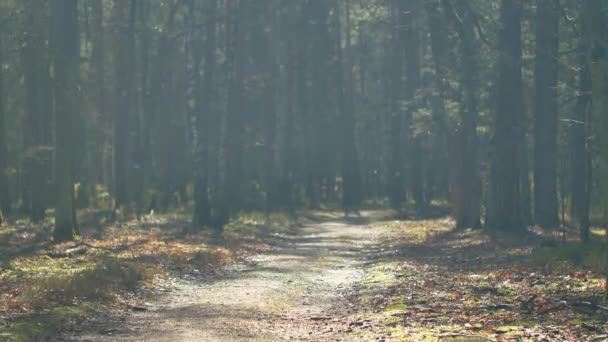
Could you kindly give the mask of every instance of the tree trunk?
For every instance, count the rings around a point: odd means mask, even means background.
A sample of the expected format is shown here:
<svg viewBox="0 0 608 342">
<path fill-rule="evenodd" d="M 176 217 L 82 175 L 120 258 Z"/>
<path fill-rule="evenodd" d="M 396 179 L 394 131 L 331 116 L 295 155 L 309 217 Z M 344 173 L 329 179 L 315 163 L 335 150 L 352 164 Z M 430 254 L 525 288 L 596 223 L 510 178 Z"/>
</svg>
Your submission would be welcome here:
<svg viewBox="0 0 608 342">
<path fill-rule="evenodd" d="M 242 12 L 243 3 L 239 0 L 234 0 L 227 4 L 228 12 L 226 26 L 227 30 L 226 59 L 225 63 L 227 91 L 222 142 L 223 156 L 223 168 L 220 168 L 222 191 L 215 228 L 220 232 L 233 213 L 238 212 L 242 203 L 239 195 L 242 187 L 241 170 L 242 166 L 243 110 L 243 69 L 244 65 L 243 54 L 244 50 L 243 33 L 244 22 Z"/>
<path fill-rule="evenodd" d="M 290 195 L 289 191 L 290 185 L 287 157 L 289 150 L 289 123 L 293 114 L 290 92 L 290 75 L 293 70 L 289 56 L 293 44 L 290 26 L 294 16 L 294 3 L 278 3 L 276 10 L 272 12 L 273 24 L 271 30 L 272 36 L 270 44 L 272 45 L 274 60 L 273 80 L 274 120 L 272 143 L 273 162 L 272 166 L 268 202 L 268 209 L 272 210 L 283 209 L 287 207 L 290 201 Z"/>
<path fill-rule="evenodd" d="M 520 184 L 519 170 L 521 161 L 520 154 L 521 134 L 523 122 L 523 100 L 521 58 L 522 51 L 521 44 L 521 4 L 519 0 L 503 0 L 501 4 L 500 17 L 500 28 L 498 38 L 498 76 L 496 84 L 496 107 L 494 129 L 493 150 L 490 185 L 491 186 L 488 213 L 486 224 L 488 228 L 518 231 L 524 228 L 521 209 Z"/>
<path fill-rule="evenodd" d="M 401 11 L 401 0 L 390 1 L 391 13 L 391 63 L 390 85 L 389 126 L 389 133 L 390 137 L 389 144 L 389 152 L 387 171 L 387 192 L 392 208 L 398 210 L 402 209 L 403 202 L 405 199 L 405 172 L 403 162 L 403 147 L 402 130 L 403 122 L 402 99 L 402 68 L 403 48 L 402 35 L 403 27 Z"/>
<path fill-rule="evenodd" d="M 134 119 L 134 111 L 135 61 L 135 33 L 134 29 L 135 11 L 135 0 L 126 1 L 115 0 L 114 7 L 114 18 L 117 22 L 116 36 L 115 75 L 116 79 L 115 94 L 115 104 L 113 120 L 113 188 L 115 204 L 114 209 L 125 208 L 135 199 L 133 187 L 133 171 L 137 164 L 133 157 L 136 146 L 136 138 L 132 137 L 131 133 L 138 128 Z"/>
<path fill-rule="evenodd" d="M 212 1 L 209 8 L 205 28 L 206 39 L 205 43 L 204 76 L 202 82 L 199 68 L 202 55 L 202 48 L 201 43 L 198 39 L 200 31 L 196 31 L 194 24 L 196 2 L 192 1 L 190 5 L 188 36 L 188 44 L 191 55 L 188 67 L 188 72 L 190 79 L 188 98 L 188 107 L 190 120 L 194 187 L 194 201 L 193 224 L 195 229 L 210 224 L 210 214 L 207 169 L 207 153 L 208 145 L 207 132 L 208 121 L 207 117 L 211 107 L 210 103 L 212 99 L 213 76 L 215 67 L 215 42 L 216 26 L 215 21 L 216 1 Z"/>
<path fill-rule="evenodd" d="M 49 180 L 52 156 L 51 110 L 52 104 L 49 65 L 46 43 L 48 36 L 42 24 L 47 20 L 48 7 L 38 1 L 30 0 L 23 1 L 25 20 L 24 44 L 21 49 L 21 60 L 24 73 L 24 80 L 26 92 L 24 145 L 25 149 L 23 160 L 23 167 L 25 182 L 23 197 L 24 207 L 30 218 L 34 221 L 39 221 L 44 218 L 47 201 L 46 195 L 49 191 Z"/>
<path fill-rule="evenodd" d="M 591 166 L 590 132 L 591 132 L 590 119 L 591 95 L 591 77 L 586 54 L 583 52 L 580 57 L 579 68 L 579 79 L 578 94 L 576 102 L 573 120 L 569 124 L 570 128 L 571 148 L 570 155 L 572 175 L 571 184 L 571 215 L 572 223 L 579 229 L 581 241 L 588 241 L 589 237 L 589 217 L 592 167 Z M 581 51 L 586 51 L 585 37 L 581 35 L 579 45 Z M 581 10 L 580 21 L 585 19 Z"/>
<path fill-rule="evenodd" d="M 608 131 L 608 118 L 606 114 L 608 110 L 608 69 L 608 23 L 606 17 L 606 12 L 608 9 L 606 2 L 602 0 L 586 0 L 583 5 L 584 19 L 582 24 L 586 50 L 586 56 L 591 78 L 591 90 L 592 118 L 594 134 L 597 142 L 598 158 L 598 166 L 597 171 L 599 175 L 604 175 L 608 174 Z M 601 179 L 600 182 L 602 196 L 608 195 L 608 181 Z M 604 212 L 608 212 L 608 200 L 603 198 Z"/>
<path fill-rule="evenodd" d="M 421 137 L 416 137 L 412 131 L 413 114 L 418 110 L 418 104 L 416 100 L 416 94 L 420 86 L 420 40 L 418 28 L 419 23 L 417 17 L 417 8 L 420 3 L 417 1 L 411 1 L 407 2 L 400 2 L 400 15 L 402 16 L 403 34 L 403 41 L 405 53 L 405 72 L 406 82 L 404 92 L 406 107 L 404 125 L 405 147 L 402 147 L 408 158 L 406 163 L 410 178 L 409 183 L 412 196 L 415 203 L 415 207 L 417 216 L 423 216 L 428 205 L 425 194 L 423 164 L 423 154 L 421 141 Z"/>
<path fill-rule="evenodd" d="M 0 225 L 2 225 L 3 217 L 10 212 L 10 205 L 11 203 L 8 185 L 7 172 L 7 159 L 8 155 L 5 123 L 5 109 L 6 107 L 4 85 L 4 68 L 0 67 Z M 5 65 L 4 64 L 4 34 L 0 32 L 0 66 Z"/>
<path fill-rule="evenodd" d="M 55 149 L 55 174 L 56 196 L 54 240 L 58 242 L 74 239 L 77 229 L 77 223 L 75 219 L 74 196 L 74 177 L 73 173 L 76 160 L 74 160 L 74 150 L 77 145 L 76 134 L 78 113 L 78 92 L 79 64 L 80 60 L 78 20 L 78 0 L 52 0 L 51 5 L 53 24 L 53 48 L 55 111 L 55 134 L 56 138 Z"/>
<path fill-rule="evenodd" d="M 435 71 L 435 88 L 431 99 L 432 121 L 432 147 L 430 159 L 430 169 L 429 179 L 430 195 L 434 197 L 445 197 L 448 193 L 448 182 L 450 167 L 447 154 L 447 134 L 446 112 L 444 100 L 448 98 L 449 68 L 450 64 L 448 28 L 445 21 L 446 17 L 444 11 L 446 10 L 441 4 L 441 0 L 428 1 L 425 6 L 429 22 L 432 55 Z"/>
<path fill-rule="evenodd" d="M 350 4 L 351 0 L 346 0 L 346 33 L 346 48 L 344 58 L 342 53 L 341 40 L 340 17 L 336 17 L 337 41 L 337 67 L 338 73 L 337 77 L 338 105 L 341 118 L 341 159 L 342 191 L 342 207 L 346 215 L 352 211 L 358 211 L 361 200 L 361 184 L 357 149 L 355 144 L 354 109 L 354 90 L 352 74 L 352 49 L 351 45 Z M 336 4 L 337 13 L 339 13 L 339 6 Z"/>
<path fill-rule="evenodd" d="M 461 72 L 461 80 L 464 92 L 464 104 L 462 114 L 462 124 L 453 148 L 460 151 L 461 159 L 452 164 L 452 196 L 453 214 L 458 228 L 472 227 L 476 228 L 480 227 L 481 192 L 480 165 L 478 155 L 478 145 L 479 141 L 477 133 L 479 80 L 478 74 L 479 64 L 479 43 L 475 35 L 474 15 L 467 1 L 458 1 L 452 6 L 450 1 L 442 1 L 449 16 L 456 27 L 456 31 L 460 39 L 460 52 L 462 57 Z"/>
<path fill-rule="evenodd" d="M 557 101 L 559 30 L 559 0 L 537 0 L 536 31 L 535 89 L 534 142 L 534 215 L 535 223 L 544 228 L 553 228 L 559 226 L 557 195 L 557 126 L 558 106 Z"/>
</svg>

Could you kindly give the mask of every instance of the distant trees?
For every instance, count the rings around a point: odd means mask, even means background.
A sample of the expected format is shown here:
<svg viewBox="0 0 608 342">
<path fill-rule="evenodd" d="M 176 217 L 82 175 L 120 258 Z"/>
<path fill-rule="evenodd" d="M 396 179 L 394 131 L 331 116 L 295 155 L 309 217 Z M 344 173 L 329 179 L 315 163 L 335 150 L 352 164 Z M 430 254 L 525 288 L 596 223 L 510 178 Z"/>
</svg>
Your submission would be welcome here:
<svg viewBox="0 0 608 342">
<path fill-rule="evenodd" d="M 566 225 L 580 229 L 581 239 L 588 239 L 590 216 L 602 211 L 608 187 L 602 177 L 608 164 L 604 138 L 605 84 L 606 17 L 602 1 L 510 0 L 474 1 L 454 0 L 386 1 L 374 0 L 290 1 L 94 0 L 80 1 L 28 0 L 1 4 L 0 91 L 0 209 L 9 218 L 23 216 L 40 223 L 55 208 L 57 240 L 70 239 L 76 231 L 75 210 L 88 207 L 116 219 L 143 218 L 145 212 L 183 209 L 192 211 L 192 228 L 215 227 L 217 233 L 243 210 L 275 211 L 340 206 L 347 214 L 367 205 L 390 206 L 406 216 L 444 215 L 449 206 L 458 226 L 519 229 L 533 223 L 548 228 Z"/>
</svg>

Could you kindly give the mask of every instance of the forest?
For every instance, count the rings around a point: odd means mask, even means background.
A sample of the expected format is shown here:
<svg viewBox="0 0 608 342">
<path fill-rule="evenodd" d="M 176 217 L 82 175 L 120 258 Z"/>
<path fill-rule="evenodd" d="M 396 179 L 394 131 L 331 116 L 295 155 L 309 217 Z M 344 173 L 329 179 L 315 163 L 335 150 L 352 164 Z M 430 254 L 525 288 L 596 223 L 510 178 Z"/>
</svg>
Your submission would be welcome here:
<svg viewBox="0 0 608 342">
<path fill-rule="evenodd" d="M 0 0 L 0 341 L 336 341 L 491 341 L 495 340 L 596 341 L 608 339 L 608 21 L 608 1 L 597 0 Z"/>
</svg>

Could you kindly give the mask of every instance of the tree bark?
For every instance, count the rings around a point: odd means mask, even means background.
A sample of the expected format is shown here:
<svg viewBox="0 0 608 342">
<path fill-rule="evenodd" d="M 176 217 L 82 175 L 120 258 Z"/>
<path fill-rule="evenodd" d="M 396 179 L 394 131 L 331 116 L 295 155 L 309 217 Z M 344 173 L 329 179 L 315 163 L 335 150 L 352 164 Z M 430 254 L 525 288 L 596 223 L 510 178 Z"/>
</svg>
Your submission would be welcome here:
<svg viewBox="0 0 608 342">
<path fill-rule="evenodd" d="M 345 0 L 346 43 L 345 56 L 343 56 L 341 44 L 340 16 L 336 17 L 337 39 L 337 54 L 338 58 L 336 70 L 338 70 L 337 80 L 338 104 L 341 120 L 341 159 L 342 191 L 342 206 L 346 216 L 350 212 L 357 212 L 359 208 L 361 200 L 361 187 L 358 155 L 355 142 L 354 105 L 353 95 L 354 90 L 352 74 L 352 56 L 350 14 L 350 0 Z M 339 14 L 339 8 L 336 3 L 336 8 Z"/>
<path fill-rule="evenodd" d="M 597 172 L 600 176 L 608 174 L 608 131 L 608 118 L 606 114 L 608 110 L 608 69 L 608 23 L 606 18 L 607 4 L 601 0 L 586 0 L 583 5 L 584 19 L 582 22 L 582 27 L 586 50 L 585 53 L 591 77 L 591 94 L 593 130 L 597 145 L 598 155 L 598 163 Z M 608 192 L 608 182 L 601 178 L 600 183 L 601 189 L 601 193 L 604 197 Z M 603 198 L 604 213 L 608 212 L 608 200 Z"/>
<path fill-rule="evenodd" d="M 57 242 L 69 240 L 73 240 L 77 231 L 77 225 L 74 204 L 74 168 L 76 160 L 74 160 L 74 149 L 77 145 L 76 136 L 78 112 L 78 103 L 79 53 L 78 4 L 77 0 L 52 0 L 51 5 L 53 24 L 53 50 L 55 110 L 55 134 L 56 138 L 55 147 L 55 175 L 56 195 L 54 240 Z"/>
<path fill-rule="evenodd" d="M 457 1 L 453 3 L 448 0 L 444 0 L 443 3 L 451 20 L 454 24 L 460 40 L 460 52 L 462 57 L 461 72 L 461 80 L 464 92 L 464 104 L 462 112 L 462 123 L 460 131 L 456 133 L 456 142 L 453 148 L 460 152 L 456 154 L 461 157 L 452 164 L 452 196 L 453 214 L 458 228 L 472 227 L 476 228 L 480 227 L 481 192 L 480 165 L 478 155 L 478 147 L 479 139 L 477 135 L 479 79 L 478 73 L 479 67 L 479 42 L 475 35 L 474 14 L 467 1 Z"/>
<path fill-rule="evenodd" d="M 196 2 L 192 0 L 189 10 L 188 45 L 191 55 L 188 67 L 188 72 L 190 79 L 190 83 L 188 91 L 188 107 L 190 119 L 194 186 L 194 203 L 193 222 L 194 228 L 199 228 L 211 223 L 210 218 L 209 196 L 207 170 L 207 152 L 208 146 L 207 131 L 208 121 L 207 116 L 211 108 L 213 77 L 215 66 L 215 46 L 216 22 L 215 15 L 217 1 L 211 1 L 206 20 L 205 29 L 206 40 L 205 42 L 204 77 L 201 81 L 200 74 L 200 64 L 202 57 L 202 45 L 198 38 L 200 31 L 195 30 L 195 20 Z"/>
<path fill-rule="evenodd" d="M 11 202 L 8 185 L 7 172 L 7 160 L 8 156 L 5 121 L 5 116 L 6 106 L 4 86 L 4 68 L 1 66 L 4 65 L 4 34 L 0 33 L 0 226 L 3 224 L 3 217 L 10 212 L 10 206 Z"/>
<path fill-rule="evenodd" d="M 391 61 L 389 119 L 389 148 L 387 184 L 387 192 L 391 205 L 394 209 L 401 210 L 406 195 L 405 184 L 405 173 L 403 161 L 403 144 L 402 133 L 403 122 L 402 99 L 402 71 L 403 45 L 402 38 L 403 32 L 403 27 L 401 11 L 401 1 L 396 0 L 389 2 L 391 9 Z"/>
<path fill-rule="evenodd" d="M 25 181 L 23 196 L 24 208 L 33 221 L 41 221 L 44 217 L 48 200 L 45 195 L 49 192 L 49 180 L 52 156 L 52 138 L 51 125 L 52 115 L 50 111 L 52 107 L 51 89 L 49 69 L 49 59 L 46 43 L 48 36 L 42 24 L 47 20 L 48 8 L 41 0 L 24 0 L 23 4 L 25 20 L 24 44 L 21 49 L 21 61 L 24 72 L 24 80 L 26 92 L 25 105 L 26 116 L 25 120 L 23 169 Z"/>
<path fill-rule="evenodd" d="M 537 0 L 536 29 L 535 91 L 534 140 L 534 215 L 535 223 L 544 228 L 553 228 L 559 226 L 557 195 L 557 132 L 558 120 L 557 88 L 559 67 L 558 62 L 559 38 L 559 0 Z"/>
<path fill-rule="evenodd" d="M 243 110 L 243 69 L 244 65 L 243 56 L 244 49 L 243 32 L 244 22 L 242 12 L 244 3 L 239 0 L 234 0 L 227 4 L 228 12 L 226 26 L 227 30 L 226 59 L 225 63 L 227 91 L 222 142 L 223 156 L 223 165 L 220 169 L 222 191 L 215 227 L 217 231 L 221 231 L 231 216 L 240 209 L 242 203 L 239 196 L 242 187 L 241 170 L 242 166 Z"/>
<path fill-rule="evenodd" d="M 407 157 L 406 163 L 409 176 L 409 186 L 415 206 L 417 216 L 423 216 L 428 206 L 428 199 L 425 195 L 424 173 L 423 164 L 424 160 L 421 141 L 420 137 L 416 137 L 412 131 L 413 115 L 418 109 L 419 105 L 416 100 L 416 94 L 420 86 L 420 40 L 418 26 L 417 9 L 420 3 L 417 1 L 401 2 L 400 3 L 400 16 L 402 17 L 403 33 L 403 41 L 405 53 L 405 73 L 406 81 L 404 89 L 404 96 L 406 103 L 405 117 L 403 125 L 404 129 L 403 135 L 405 138 L 404 147 L 402 147 Z"/>
<path fill-rule="evenodd" d="M 590 140 L 591 128 L 590 122 L 591 102 L 592 97 L 591 94 L 592 88 L 590 70 L 587 58 L 586 32 L 581 32 L 578 46 L 581 51 L 579 59 L 578 91 L 573 120 L 569 123 L 571 144 L 570 156 L 572 175 L 570 192 L 571 194 L 571 211 L 570 216 L 575 227 L 579 229 L 581 240 L 585 242 L 589 240 L 589 228 L 590 224 L 589 220 L 590 198 L 592 177 L 591 152 Z M 582 7 L 579 16 L 579 22 L 585 21 L 585 14 Z"/>
<path fill-rule="evenodd" d="M 449 42 L 448 29 L 446 21 L 445 9 L 441 4 L 441 0 L 433 0 L 427 2 L 425 6 L 429 23 L 432 56 L 435 72 L 435 87 L 431 99 L 432 121 L 432 147 L 430 159 L 429 190 L 431 197 L 446 197 L 448 193 L 448 183 L 450 168 L 448 161 L 447 150 L 447 142 L 448 130 L 446 120 L 446 112 L 444 100 L 448 98 L 449 68 L 450 64 L 449 55 Z"/>
<path fill-rule="evenodd" d="M 521 209 L 520 176 L 520 149 L 523 120 L 523 98 L 521 60 L 522 56 L 521 37 L 521 4 L 519 0 L 502 0 L 500 14 L 500 28 L 498 36 L 498 76 L 496 84 L 496 107 L 494 128 L 492 165 L 491 170 L 489 207 L 486 222 L 487 228 L 517 231 L 524 228 Z"/>
</svg>

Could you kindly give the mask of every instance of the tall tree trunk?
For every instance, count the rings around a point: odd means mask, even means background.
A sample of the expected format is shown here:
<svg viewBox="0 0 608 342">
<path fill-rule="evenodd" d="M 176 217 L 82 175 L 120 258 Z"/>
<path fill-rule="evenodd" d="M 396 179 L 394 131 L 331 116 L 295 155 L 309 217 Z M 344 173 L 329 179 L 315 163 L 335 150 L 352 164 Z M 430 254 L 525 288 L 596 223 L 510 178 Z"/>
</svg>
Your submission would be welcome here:
<svg viewBox="0 0 608 342">
<path fill-rule="evenodd" d="M 415 203 L 416 214 L 419 216 L 424 215 L 428 205 L 424 186 L 423 155 L 421 138 L 415 136 L 412 130 L 413 114 L 418 110 L 418 104 L 416 100 L 416 94 L 420 86 L 420 40 L 418 28 L 419 22 L 417 16 L 420 2 L 416 1 L 400 1 L 400 14 L 403 18 L 402 25 L 404 26 L 403 35 L 403 41 L 405 53 L 405 72 L 406 82 L 404 91 L 406 104 L 406 108 L 404 124 L 405 147 L 401 150 L 405 150 L 408 158 L 406 163 L 410 178 L 408 182 L 413 199 Z"/>
<path fill-rule="evenodd" d="M 9 213 L 11 201 L 8 187 L 7 170 L 7 159 L 8 155 L 5 123 L 5 110 L 6 106 L 4 86 L 4 68 L 0 67 L 0 225 L 3 225 L 3 216 Z M 0 66 L 5 65 L 4 64 L 4 34 L 0 32 Z"/>
<path fill-rule="evenodd" d="M 131 160 L 134 140 L 129 138 L 132 130 L 137 128 L 132 125 L 134 86 L 134 57 L 135 39 L 134 34 L 135 0 L 126 1 L 114 0 L 114 19 L 120 24 L 116 31 L 116 39 L 117 45 L 115 59 L 116 84 L 115 89 L 115 104 L 113 120 L 113 190 L 116 209 L 127 206 L 132 198 L 132 186 L 130 180 L 134 163 Z M 124 24 L 128 24 L 125 30 Z"/>
<path fill-rule="evenodd" d="M 243 110 L 243 69 L 244 65 L 243 54 L 244 50 L 243 33 L 244 22 L 242 13 L 244 4 L 239 0 L 234 0 L 227 4 L 228 13 L 226 27 L 228 31 L 226 35 L 227 39 L 225 68 L 226 72 L 227 92 L 222 142 L 223 156 L 223 168 L 220 168 L 222 191 L 218 216 L 215 226 L 216 230 L 221 230 L 228 221 L 231 215 L 239 210 L 242 202 L 239 195 L 242 187 L 241 170 L 242 166 Z"/>
<path fill-rule="evenodd" d="M 354 109 L 354 90 L 352 72 L 352 57 L 350 13 L 351 0 L 345 0 L 346 8 L 346 30 L 345 34 L 346 38 L 346 48 L 344 58 L 342 53 L 341 40 L 340 17 L 336 17 L 337 39 L 337 48 L 338 64 L 336 69 L 339 73 L 336 78 L 337 82 L 338 99 L 338 103 L 341 119 L 341 154 L 342 196 L 342 206 L 346 215 L 351 211 L 358 211 L 361 200 L 361 184 L 357 149 L 355 144 Z M 336 4 L 336 9 L 340 8 Z"/>
<path fill-rule="evenodd" d="M 498 38 L 498 76 L 496 84 L 496 105 L 494 130 L 492 163 L 491 170 L 489 207 L 486 226 L 493 229 L 520 230 L 524 228 L 521 209 L 520 184 L 519 170 L 521 161 L 520 154 L 521 134 L 523 122 L 523 100 L 521 58 L 522 51 L 521 42 L 521 4 L 519 0 L 502 0 L 500 12 L 500 28 Z"/>
<path fill-rule="evenodd" d="M 572 175 L 571 184 L 571 212 L 570 216 L 575 227 L 579 229 L 581 240 L 586 242 L 589 238 L 589 215 L 591 186 L 592 176 L 590 139 L 591 127 L 590 123 L 591 93 L 592 89 L 590 70 L 585 51 L 587 50 L 585 39 L 586 32 L 583 32 L 579 38 L 579 47 L 582 52 L 579 58 L 578 92 L 573 119 L 570 124 L 570 131 L 571 147 L 570 156 Z M 582 8 L 579 17 L 579 21 L 583 22 L 585 18 Z"/>
<path fill-rule="evenodd" d="M 293 43 L 291 36 L 292 32 L 290 27 L 294 14 L 295 3 L 289 3 L 280 1 L 272 15 L 271 42 L 274 59 L 273 81 L 274 119 L 272 145 L 273 160 L 268 201 L 268 209 L 272 210 L 281 209 L 287 207 L 290 201 L 290 184 L 287 157 L 289 150 L 289 123 L 293 114 L 291 110 L 292 106 L 290 92 L 290 74 L 293 70 L 289 56 Z"/>
<path fill-rule="evenodd" d="M 462 57 L 461 66 L 461 80 L 464 92 L 464 104 L 462 114 L 462 124 L 457 136 L 454 148 L 460 151 L 457 155 L 462 158 L 452 165 L 452 196 L 453 214 L 458 228 L 472 227 L 476 228 L 480 227 L 481 192 L 480 165 L 478 155 L 478 145 L 479 141 L 477 133 L 479 80 L 478 74 L 479 64 L 479 42 L 475 35 L 475 18 L 469 3 L 465 1 L 456 1 L 452 7 L 452 1 L 444 0 L 443 3 L 460 39 L 460 52 Z"/>
<path fill-rule="evenodd" d="M 403 122 L 402 99 L 402 66 L 403 48 L 402 35 L 403 27 L 401 11 L 401 1 L 395 0 L 390 2 L 391 12 L 391 58 L 389 119 L 388 118 L 390 136 L 389 143 L 389 151 L 387 171 L 387 192 L 391 206 L 395 209 L 401 209 L 405 198 L 405 172 L 403 162 L 403 146 L 402 132 Z"/>
<path fill-rule="evenodd" d="M 559 0 L 537 0 L 536 31 L 535 91 L 534 140 L 534 215 L 535 223 L 545 228 L 552 228 L 559 226 L 557 195 L 557 120 L 558 112 L 557 95 L 559 35 Z"/>
<path fill-rule="evenodd" d="M 426 9 L 429 22 L 431 44 L 431 48 L 435 71 L 435 89 L 431 99 L 432 121 L 432 144 L 429 181 L 430 191 L 430 195 L 444 197 L 448 194 L 449 165 L 447 155 L 447 138 L 448 132 L 446 120 L 446 112 L 444 100 L 448 97 L 448 73 L 450 65 L 448 27 L 445 21 L 446 17 L 444 11 L 446 10 L 441 4 L 441 0 L 433 0 L 426 3 Z"/>
<path fill-rule="evenodd" d="M 74 204 L 74 168 L 76 160 L 74 160 L 74 150 L 77 145 L 76 136 L 78 113 L 78 103 L 79 53 L 78 4 L 77 0 L 52 0 L 51 6 L 53 25 L 53 50 L 55 110 L 55 134 L 56 138 L 55 149 L 55 175 L 56 195 L 54 240 L 57 242 L 69 240 L 73 240 L 77 230 L 77 225 Z"/>
<path fill-rule="evenodd" d="M 25 209 L 32 220 L 39 221 L 44 218 L 47 201 L 46 195 L 49 189 L 50 168 L 52 156 L 51 108 L 52 104 L 49 68 L 49 60 L 46 43 L 48 36 L 42 24 L 47 20 L 48 10 L 47 5 L 34 0 L 23 0 L 25 23 L 24 42 L 21 49 L 21 60 L 24 73 L 24 80 L 26 92 L 26 111 L 24 139 L 25 152 L 23 159 L 23 171 L 25 175 L 25 184 L 23 198 Z"/>
<path fill-rule="evenodd" d="M 193 224 L 195 229 L 210 224 L 210 214 L 207 169 L 207 157 L 208 141 L 206 132 L 208 123 L 207 117 L 211 107 L 210 102 L 212 98 L 211 93 L 213 85 L 213 75 L 215 67 L 215 36 L 216 32 L 215 21 L 216 1 L 211 2 L 208 11 L 205 29 L 206 39 L 205 44 L 204 77 L 201 81 L 199 68 L 202 57 L 202 45 L 198 38 L 200 31 L 195 30 L 196 1 L 192 1 L 189 8 L 188 35 L 188 45 L 191 55 L 188 67 L 188 72 L 190 79 L 190 83 L 188 91 L 188 107 L 190 120 L 194 187 L 194 201 Z"/>
<path fill-rule="evenodd" d="M 585 41 L 587 61 L 591 77 L 591 92 L 592 114 L 593 127 L 597 143 L 598 157 L 598 166 L 597 171 L 599 175 L 604 175 L 608 174 L 608 131 L 608 117 L 606 114 L 608 110 L 608 69 L 608 22 L 606 18 L 608 6 L 604 0 L 587 0 L 583 2 L 584 20 L 582 20 L 583 34 Z M 604 197 L 608 193 L 608 182 L 604 179 L 600 179 L 601 192 Z M 604 212 L 608 212 L 608 199 L 603 198 Z"/>
<path fill-rule="evenodd" d="M 93 47 L 92 54 L 95 82 L 95 102 L 96 110 L 98 115 L 97 119 L 100 126 L 96 128 L 95 137 L 97 155 L 100 170 L 91 170 L 91 177 L 95 183 L 102 182 L 108 189 L 112 189 L 112 169 L 111 156 L 107 154 L 106 150 L 102 147 L 109 143 L 103 129 L 108 127 L 112 121 L 107 107 L 106 86 L 106 79 L 105 75 L 106 69 L 106 54 L 105 50 L 106 42 L 105 32 L 103 0 L 92 0 L 93 24 Z"/>
</svg>

